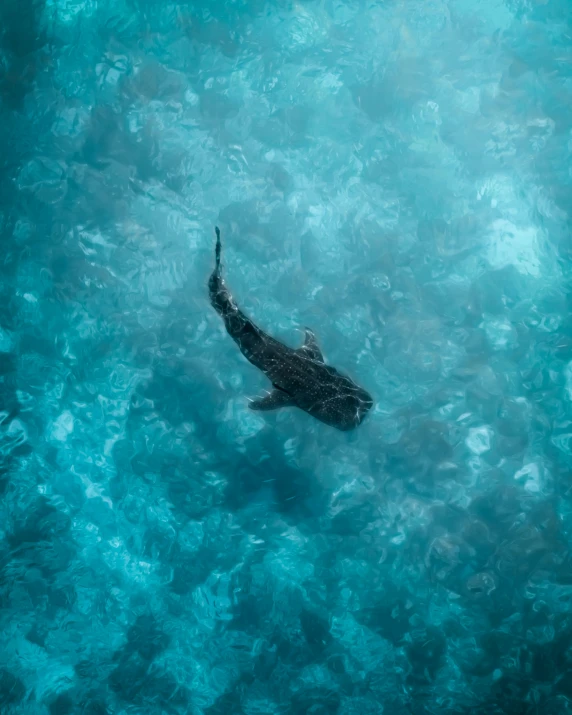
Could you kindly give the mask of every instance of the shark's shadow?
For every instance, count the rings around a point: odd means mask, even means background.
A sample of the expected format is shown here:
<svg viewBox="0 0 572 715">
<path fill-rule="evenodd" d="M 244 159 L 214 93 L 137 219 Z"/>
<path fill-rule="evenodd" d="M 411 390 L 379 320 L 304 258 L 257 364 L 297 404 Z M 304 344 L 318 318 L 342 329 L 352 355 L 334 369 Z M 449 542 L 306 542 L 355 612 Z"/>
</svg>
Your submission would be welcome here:
<svg viewBox="0 0 572 715">
<path fill-rule="evenodd" d="M 295 521 L 319 516 L 325 507 L 325 495 L 309 472 L 292 466 L 285 455 L 283 439 L 270 424 L 253 436 L 235 445 L 225 443 L 223 449 L 217 432 L 219 425 L 219 411 L 213 393 L 219 388 L 197 363 L 189 374 L 189 364 L 181 368 L 180 374 L 165 374 L 160 365 L 156 363 L 150 380 L 140 386 L 133 398 L 126 430 L 133 436 L 132 446 L 135 442 L 135 432 L 142 429 L 150 411 L 170 429 L 177 430 L 183 425 L 193 424 L 194 432 L 188 443 L 189 453 L 179 451 L 175 454 L 159 448 L 152 451 L 132 448 L 125 451 L 127 444 L 122 446 L 121 466 L 141 476 L 148 472 L 161 473 L 165 481 L 169 498 L 175 508 L 191 518 L 202 518 L 215 502 L 221 508 L 234 512 L 244 508 L 253 499 L 268 498 L 274 509 L 285 518 L 291 518 Z M 208 481 L 200 471 L 219 474 L 227 485 L 212 498 L 204 493 Z M 203 492 L 202 497 L 192 494 L 194 488 Z M 248 409 L 245 399 L 244 410 Z"/>
<path fill-rule="evenodd" d="M 220 387 L 201 362 L 169 365 L 154 357 L 151 378 L 141 384 L 134 395 L 127 421 L 125 438 L 115 444 L 113 453 L 118 473 L 110 486 L 112 497 L 122 504 L 128 518 L 128 505 L 134 481 L 141 480 L 156 484 L 167 498 L 176 521 L 180 524 L 205 524 L 223 514 L 233 513 L 238 521 L 248 523 L 248 533 L 267 534 L 266 524 L 289 522 L 302 529 L 313 530 L 316 522 L 327 508 L 328 495 L 309 469 L 298 469 L 288 462 L 281 435 L 269 425 L 250 438 L 234 445 L 220 439 L 220 408 L 217 404 L 216 392 Z M 215 564 L 218 569 L 230 571 L 236 564 L 236 549 L 228 547 L 228 530 L 207 529 L 197 550 L 188 550 L 178 538 L 174 541 L 151 525 L 145 530 L 143 548 L 146 555 L 157 558 L 174 570 L 169 588 L 175 595 L 182 596 L 189 593 L 209 577 Z M 149 429 L 151 422 L 161 425 L 167 437 L 152 445 L 153 430 Z M 168 436 L 183 434 L 188 425 L 193 425 L 192 434 L 180 444 Z"/>
<path fill-rule="evenodd" d="M 47 65 L 49 53 L 46 43 L 46 34 L 41 22 L 42 15 L 46 4 L 44 0 L 7 0 L 0 5 L 0 42 L 5 55 L 5 64 L 0 80 L 0 95 L 7 106 L 13 110 L 20 110 L 27 95 L 32 89 L 38 73 Z"/>
</svg>

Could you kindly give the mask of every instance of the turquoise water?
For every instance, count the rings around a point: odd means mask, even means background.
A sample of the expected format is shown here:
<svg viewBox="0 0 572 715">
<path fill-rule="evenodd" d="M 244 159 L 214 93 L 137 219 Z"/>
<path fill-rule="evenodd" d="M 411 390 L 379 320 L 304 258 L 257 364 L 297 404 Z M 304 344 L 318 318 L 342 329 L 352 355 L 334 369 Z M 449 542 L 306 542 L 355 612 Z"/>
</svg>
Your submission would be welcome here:
<svg viewBox="0 0 572 715">
<path fill-rule="evenodd" d="M 572 710 L 572 338 L 571 303 L 572 9 L 568 0 L 323 0 L 305 1 L 3 0 L 0 4 L 0 224 L 2 228 L 0 327 L 0 712 L 36 715 L 184 714 L 430 715 L 436 713 L 558 715 Z M 292 409 L 264 414 L 248 411 L 246 398 L 261 395 L 268 381 L 242 358 L 208 301 L 206 283 L 213 266 L 214 223 L 223 230 L 225 274 L 239 305 L 272 335 L 295 347 L 306 324 L 314 329 L 327 360 L 372 393 L 377 404 L 361 427 L 346 435 Z"/>
</svg>

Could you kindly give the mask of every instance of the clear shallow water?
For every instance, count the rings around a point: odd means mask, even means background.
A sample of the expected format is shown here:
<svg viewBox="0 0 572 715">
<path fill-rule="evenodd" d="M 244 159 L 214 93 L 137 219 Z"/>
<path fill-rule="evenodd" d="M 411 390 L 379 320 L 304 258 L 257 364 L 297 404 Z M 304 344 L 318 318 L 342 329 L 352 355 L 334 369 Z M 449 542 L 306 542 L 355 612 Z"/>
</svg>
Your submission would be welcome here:
<svg viewBox="0 0 572 715">
<path fill-rule="evenodd" d="M 208 713 L 471 714 L 569 712 L 572 693 L 571 439 L 572 329 L 570 318 L 570 207 L 572 200 L 572 11 L 565 0 L 450 2 L 205 2 L 4 0 L 0 7 L 2 166 L 0 177 L 2 241 L 0 487 L 0 706 L 2 713 Z M 330 363 L 348 372 L 377 398 L 376 410 L 354 434 L 341 434 L 294 410 L 264 416 L 247 411 L 246 397 L 258 395 L 267 382 L 241 357 L 207 301 L 206 280 L 212 267 L 215 221 L 223 229 L 227 278 L 240 305 L 274 335 L 296 346 L 301 325 L 312 326 Z"/>
</svg>

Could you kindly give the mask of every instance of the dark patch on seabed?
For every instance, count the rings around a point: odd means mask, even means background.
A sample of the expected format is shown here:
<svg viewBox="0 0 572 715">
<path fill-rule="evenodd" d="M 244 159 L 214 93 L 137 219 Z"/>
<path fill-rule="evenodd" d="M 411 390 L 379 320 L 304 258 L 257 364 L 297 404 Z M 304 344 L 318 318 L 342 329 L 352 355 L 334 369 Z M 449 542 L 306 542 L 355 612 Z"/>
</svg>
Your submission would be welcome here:
<svg viewBox="0 0 572 715">
<path fill-rule="evenodd" d="M 572 395 L 571 230 L 572 79 L 569 58 L 571 25 L 568 1 L 499 0 L 395 3 L 101 0 L 4 0 L 0 5 L 0 633 L 0 711 L 9 715 L 237 714 L 436 715 L 558 715 L 572 711 L 571 406 Z M 246 396 L 262 394 L 266 382 L 240 355 L 207 302 L 215 223 L 223 228 L 225 273 L 246 314 L 288 346 L 301 346 L 300 327 L 313 327 L 325 356 L 371 393 L 376 405 L 353 433 L 340 433 L 291 408 L 262 414 L 248 410 Z"/>
</svg>

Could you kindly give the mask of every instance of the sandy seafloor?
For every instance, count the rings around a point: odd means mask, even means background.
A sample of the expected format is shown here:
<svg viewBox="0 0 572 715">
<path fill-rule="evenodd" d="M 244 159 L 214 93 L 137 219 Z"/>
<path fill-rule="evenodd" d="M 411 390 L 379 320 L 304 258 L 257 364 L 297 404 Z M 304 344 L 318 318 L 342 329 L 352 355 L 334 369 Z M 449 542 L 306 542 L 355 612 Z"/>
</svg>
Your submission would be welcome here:
<svg viewBox="0 0 572 715">
<path fill-rule="evenodd" d="M 557 715 L 572 711 L 572 339 L 570 262 L 572 251 L 572 6 L 568 0 L 318 0 L 297 2 L 252 0 L 1 0 L 0 5 L 0 375 L 0 712 L 4 715 L 328 715 Z M 293 409 L 265 415 L 247 410 L 247 397 L 260 395 L 268 383 L 240 354 L 207 301 L 206 282 L 213 264 L 214 223 L 223 230 L 225 273 L 239 304 L 265 329 L 295 348 L 305 324 L 314 329 L 327 359 L 373 393 L 377 406 L 354 433 L 338 432 Z"/>
</svg>

